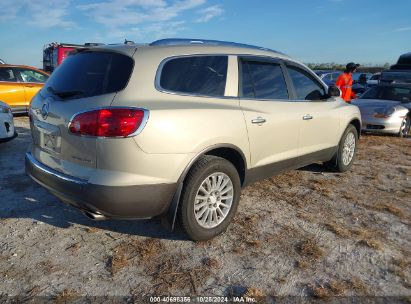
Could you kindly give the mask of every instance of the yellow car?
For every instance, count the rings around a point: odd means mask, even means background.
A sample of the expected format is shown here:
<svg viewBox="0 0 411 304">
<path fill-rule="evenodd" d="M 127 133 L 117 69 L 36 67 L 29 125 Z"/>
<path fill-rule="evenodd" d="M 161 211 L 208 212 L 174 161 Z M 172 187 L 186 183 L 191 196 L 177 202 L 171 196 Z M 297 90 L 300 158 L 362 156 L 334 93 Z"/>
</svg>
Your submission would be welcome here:
<svg viewBox="0 0 411 304">
<path fill-rule="evenodd" d="M 0 101 L 8 104 L 11 108 L 13 113 L 27 113 L 29 105 L 32 98 L 43 86 L 49 76 L 47 73 L 32 67 L 26 66 L 16 65 L 0 64 Z"/>
</svg>

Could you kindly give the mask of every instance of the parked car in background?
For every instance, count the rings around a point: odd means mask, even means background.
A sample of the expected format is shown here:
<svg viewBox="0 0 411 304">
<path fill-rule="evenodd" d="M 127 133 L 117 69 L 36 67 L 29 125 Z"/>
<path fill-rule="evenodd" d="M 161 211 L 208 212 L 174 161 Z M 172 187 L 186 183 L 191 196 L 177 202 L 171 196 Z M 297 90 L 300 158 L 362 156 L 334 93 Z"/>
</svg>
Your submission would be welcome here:
<svg viewBox="0 0 411 304">
<path fill-rule="evenodd" d="M 370 88 L 375 86 L 379 84 L 380 76 L 381 78 L 381 73 L 379 72 L 375 73 L 367 80 L 367 87 Z"/>
<path fill-rule="evenodd" d="M 371 78 L 373 74 L 371 73 L 356 72 L 352 74 L 353 83 L 356 83 L 362 81 L 362 82 L 366 81 L 365 82 Z"/>
<path fill-rule="evenodd" d="M 396 64 L 390 67 L 392 68 L 389 69 L 396 70 L 411 70 L 411 52 L 407 52 L 409 53 L 402 54 L 399 58 Z"/>
<path fill-rule="evenodd" d="M 212 238 L 225 230 L 234 216 L 240 199 L 241 187 L 285 170 L 301 167 L 314 162 L 325 162 L 342 173 L 352 166 L 356 151 L 361 123 L 359 109 L 342 101 L 337 87 L 328 87 L 306 66 L 281 53 L 254 46 L 219 41 L 176 39 L 166 39 L 143 45 L 126 44 L 95 47 L 70 55 L 51 76 L 46 85 L 32 101 L 30 110 L 33 144 L 26 156 L 26 170 L 33 179 L 63 200 L 79 208 L 93 219 L 116 218 L 148 218 L 167 215 L 173 225 L 176 213 L 189 237 L 195 240 L 204 240 Z"/>
<path fill-rule="evenodd" d="M 392 65 L 389 70 L 386 70 L 381 73 L 380 83 L 411 83 L 411 52 L 400 56 L 396 64 Z"/>
<path fill-rule="evenodd" d="M 338 77 L 342 72 L 340 71 L 320 70 L 314 70 L 314 71 L 321 79 L 325 83 L 329 86 L 334 85 L 335 85 L 336 82 Z"/>
<path fill-rule="evenodd" d="M 0 101 L 7 103 L 11 108 L 14 113 L 26 113 L 28 110 L 29 104 L 34 95 L 43 87 L 49 76 L 47 73 L 33 67 L 18 65 L 11 65 L 5 64 L 0 66 Z"/>
<path fill-rule="evenodd" d="M 5 103 L 0 101 L 0 143 L 9 141 L 16 137 L 17 135 L 16 131 L 15 130 L 13 120 L 13 116 L 10 108 L 8 104 Z"/>
<path fill-rule="evenodd" d="M 411 84 L 380 84 L 380 85 L 373 87 L 368 90 L 359 98 L 353 101 L 352 104 L 358 106 L 361 112 L 362 122 L 362 130 L 365 131 L 395 134 L 401 137 L 406 137 L 410 135 L 411 115 Z"/>
<path fill-rule="evenodd" d="M 0 60 L 0 64 L 5 64 L 5 63 L 1 58 Z"/>
<path fill-rule="evenodd" d="M 352 90 L 355 94 L 359 95 L 365 92 L 367 88 L 367 81 L 371 74 L 369 73 L 353 73 L 352 75 L 353 81 Z"/>
<path fill-rule="evenodd" d="M 410 66 L 410 70 L 386 70 L 381 73 L 380 83 L 382 84 L 393 83 L 411 83 L 411 68 Z"/>
<path fill-rule="evenodd" d="M 101 43 L 85 43 L 85 45 L 54 42 L 49 44 L 48 44 L 43 47 L 43 70 L 47 72 L 52 73 L 63 61 L 67 57 L 69 53 L 75 50 L 93 46 L 101 45 Z"/>
</svg>

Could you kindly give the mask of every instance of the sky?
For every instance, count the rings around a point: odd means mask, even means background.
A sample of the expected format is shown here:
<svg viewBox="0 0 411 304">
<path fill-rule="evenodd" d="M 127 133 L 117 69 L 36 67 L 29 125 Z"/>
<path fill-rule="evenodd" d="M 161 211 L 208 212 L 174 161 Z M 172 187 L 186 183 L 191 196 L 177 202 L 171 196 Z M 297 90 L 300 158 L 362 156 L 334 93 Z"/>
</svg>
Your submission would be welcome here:
<svg viewBox="0 0 411 304">
<path fill-rule="evenodd" d="M 400 54 L 411 51 L 411 0 L 224 0 L 220 1 L 212 0 L 88 0 L 2 0 L 0 19 L 0 58 L 8 63 L 29 65 L 37 67 L 42 67 L 42 50 L 44 45 L 53 42 L 82 44 L 86 42 L 121 43 L 126 39 L 141 43 L 151 42 L 163 38 L 179 38 L 212 39 L 245 43 L 261 46 L 280 51 L 305 63 L 345 63 L 352 61 L 364 64 L 394 64 Z"/>
</svg>

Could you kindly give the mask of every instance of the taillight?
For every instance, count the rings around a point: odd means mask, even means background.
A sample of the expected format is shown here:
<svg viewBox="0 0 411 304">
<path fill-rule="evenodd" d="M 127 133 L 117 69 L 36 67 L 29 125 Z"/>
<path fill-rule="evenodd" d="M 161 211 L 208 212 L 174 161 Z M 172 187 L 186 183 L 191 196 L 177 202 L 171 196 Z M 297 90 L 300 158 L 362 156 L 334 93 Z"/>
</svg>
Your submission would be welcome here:
<svg viewBox="0 0 411 304">
<path fill-rule="evenodd" d="M 79 135 L 106 137 L 126 137 L 134 133 L 139 128 L 143 121 L 145 115 L 145 111 L 141 109 L 125 108 L 107 108 L 105 109 L 101 109 L 80 113 L 73 118 L 69 124 L 69 131 L 74 134 Z"/>
</svg>

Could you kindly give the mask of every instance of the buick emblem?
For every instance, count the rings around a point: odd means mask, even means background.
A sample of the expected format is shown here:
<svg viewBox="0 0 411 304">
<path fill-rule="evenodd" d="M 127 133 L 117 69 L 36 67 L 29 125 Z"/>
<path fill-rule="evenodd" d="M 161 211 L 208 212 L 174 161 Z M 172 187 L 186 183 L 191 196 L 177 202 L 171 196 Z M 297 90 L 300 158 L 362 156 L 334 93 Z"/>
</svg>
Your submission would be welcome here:
<svg viewBox="0 0 411 304">
<path fill-rule="evenodd" d="M 49 112 L 50 102 L 50 98 L 47 98 L 43 104 L 41 109 L 41 113 L 42 117 L 44 120 L 47 119 Z"/>
</svg>

